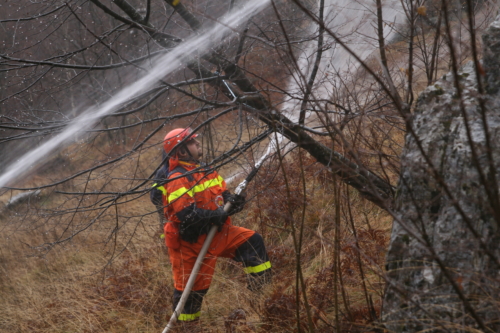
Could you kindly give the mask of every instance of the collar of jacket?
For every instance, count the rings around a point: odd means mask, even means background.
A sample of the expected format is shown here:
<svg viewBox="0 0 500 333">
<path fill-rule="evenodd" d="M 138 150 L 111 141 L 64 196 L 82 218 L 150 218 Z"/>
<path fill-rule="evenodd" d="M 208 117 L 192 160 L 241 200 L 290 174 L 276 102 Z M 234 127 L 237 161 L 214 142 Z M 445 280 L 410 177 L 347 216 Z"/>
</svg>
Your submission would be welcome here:
<svg viewBox="0 0 500 333">
<path fill-rule="evenodd" d="M 178 165 L 183 167 L 190 171 L 191 170 L 196 169 L 194 168 L 198 168 L 202 165 L 200 163 L 196 163 L 184 161 L 179 160 L 178 163 Z"/>
<path fill-rule="evenodd" d="M 172 157 L 169 159 L 168 166 L 168 172 L 170 172 L 176 168 L 177 166 L 181 166 L 185 168 L 190 171 L 200 166 L 200 164 L 199 163 L 184 161 L 179 160 L 177 157 Z"/>
</svg>

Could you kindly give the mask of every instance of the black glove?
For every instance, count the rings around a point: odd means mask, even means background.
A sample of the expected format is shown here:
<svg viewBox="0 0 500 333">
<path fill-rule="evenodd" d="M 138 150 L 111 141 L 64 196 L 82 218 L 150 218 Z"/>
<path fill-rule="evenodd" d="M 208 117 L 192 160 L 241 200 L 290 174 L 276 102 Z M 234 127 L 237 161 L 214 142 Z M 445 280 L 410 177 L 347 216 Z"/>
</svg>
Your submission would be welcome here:
<svg viewBox="0 0 500 333">
<path fill-rule="evenodd" d="M 219 227 L 220 232 L 229 215 L 221 208 L 214 210 L 208 210 L 197 208 L 194 203 L 176 214 L 179 220 L 181 221 L 179 231 L 181 239 L 190 243 L 196 243 L 200 234 L 207 234 L 213 224 Z"/>
<path fill-rule="evenodd" d="M 225 222 L 229 216 L 229 214 L 225 212 L 223 208 L 219 208 L 216 210 L 210 211 L 206 211 L 211 213 L 207 214 L 211 216 L 209 217 L 211 225 L 215 225 L 219 227 L 219 231 L 220 231 L 220 227 L 225 224 Z"/>
<path fill-rule="evenodd" d="M 228 215 L 231 216 L 242 211 L 246 202 L 245 200 L 246 198 L 244 195 L 232 194 L 228 191 L 223 191 L 222 195 L 224 199 L 225 203 L 230 202 L 231 206 L 229 210 Z"/>
</svg>

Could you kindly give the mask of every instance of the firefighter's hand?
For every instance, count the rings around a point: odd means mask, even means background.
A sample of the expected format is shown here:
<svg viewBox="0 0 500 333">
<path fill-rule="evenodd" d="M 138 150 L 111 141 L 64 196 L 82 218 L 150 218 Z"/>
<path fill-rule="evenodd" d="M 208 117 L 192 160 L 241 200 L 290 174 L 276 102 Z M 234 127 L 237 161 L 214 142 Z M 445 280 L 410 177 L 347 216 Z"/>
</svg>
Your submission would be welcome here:
<svg viewBox="0 0 500 333">
<path fill-rule="evenodd" d="M 220 231 L 222 227 L 225 223 L 229 215 L 229 214 L 222 209 L 223 208 L 219 208 L 216 210 L 212 211 L 212 215 L 210 219 L 211 224 L 214 225 L 218 226 L 219 228 L 218 230 Z"/>
<path fill-rule="evenodd" d="M 231 194 L 227 196 L 227 198 L 226 202 L 230 202 L 231 206 L 228 212 L 229 216 L 233 215 L 242 211 L 246 202 L 246 197 L 243 195 L 233 194 Z"/>
</svg>

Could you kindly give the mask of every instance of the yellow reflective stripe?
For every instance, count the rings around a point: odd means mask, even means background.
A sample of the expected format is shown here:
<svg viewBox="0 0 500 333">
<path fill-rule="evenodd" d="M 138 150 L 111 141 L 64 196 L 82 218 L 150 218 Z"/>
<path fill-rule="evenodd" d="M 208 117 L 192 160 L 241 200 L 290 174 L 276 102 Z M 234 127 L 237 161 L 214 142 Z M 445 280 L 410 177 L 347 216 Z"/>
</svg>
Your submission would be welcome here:
<svg viewBox="0 0 500 333">
<path fill-rule="evenodd" d="M 155 183 L 151 186 L 161 191 L 163 194 L 164 195 L 166 196 L 167 195 L 167 191 L 164 186 L 156 186 L 159 184 Z"/>
<path fill-rule="evenodd" d="M 167 191 L 164 186 L 161 186 L 156 188 L 161 191 L 163 194 L 164 195 L 166 196 L 167 195 Z"/>
<path fill-rule="evenodd" d="M 178 318 L 179 321 L 191 321 L 196 319 L 201 316 L 201 311 L 198 312 L 194 314 L 180 314 Z"/>
<path fill-rule="evenodd" d="M 171 193 L 168 197 L 168 203 L 169 203 L 187 193 L 190 197 L 193 197 L 195 193 L 197 193 L 202 192 L 209 188 L 216 186 L 221 186 L 223 182 L 223 179 L 220 175 L 216 178 L 208 180 L 201 184 L 195 186 L 190 190 L 189 190 L 184 187 L 180 188 L 177 190 Z"/>
<path fill-rule="evenodd" d="M 270 261 L 269 261 L 260 265 L 252 267 L 248 267 L 244 268 L 244 271 L 246 274 L 257 273 L 264 271 L 272 267 Z"/>
<path fill-rule="evenodd" d="M 196 193 L 201 192 L 211 187 L 213 187 L 219 185 L 219 186 L 222 185 L 223 179 L 220 175 L 216 178 L 208 180 L 201 184 L 197 185 L 193 187 L 193 191 Z"/>
<path fill-rule="evenodd" d="M 172 3 L 173 6 L 177 6 L 180 2 L 180 0 L 174 0 Z"/>
<path fill-rule="evenodd" d="M 194 195 L 193 191 L 190 191 L 184 187 L 183 187 L 171 193 L 168 197 L 168 203 L 169 203 L 187 193 L 188 195 L 192 197 Z"/>
</svg>

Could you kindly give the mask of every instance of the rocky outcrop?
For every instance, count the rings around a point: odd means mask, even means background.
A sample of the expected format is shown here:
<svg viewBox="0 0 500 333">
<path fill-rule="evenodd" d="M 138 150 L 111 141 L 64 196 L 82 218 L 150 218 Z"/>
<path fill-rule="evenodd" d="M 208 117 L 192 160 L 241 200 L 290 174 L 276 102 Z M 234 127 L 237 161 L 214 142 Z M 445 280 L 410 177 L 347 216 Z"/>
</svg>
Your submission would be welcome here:
<svg viewBox="0 0 500 333">
<path fill-rule="evenodd" d="M 454 73 L 449 73 L 424 91 L 418 98 L 412 128 L 407 135 L 405 148 L 402 158 L 402 171 L 395 204 L 395 217 L 387 259 L 387 287 L 384 299 L 382 319 L 387 329 L 394 332 L 416 332 L 427 329 L 432 332 L 443 331 L 472 331 L 465 328 L 496 332 L 500 332 L 500 309 L 498 302 L 500 287 L 500 219 L 495 217 L 495 209 L 500 209 L 498 198 L 500 171 L 500 19 L 496 19 L 483 36 L 485 50 L 483 59 L 485 94 L 480 94 L 473 64 L 469 63 L 457 75 L 460 91 L 456 89 Z"/>
</svg>

